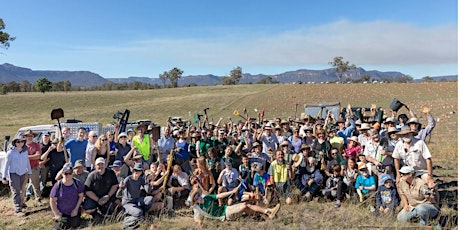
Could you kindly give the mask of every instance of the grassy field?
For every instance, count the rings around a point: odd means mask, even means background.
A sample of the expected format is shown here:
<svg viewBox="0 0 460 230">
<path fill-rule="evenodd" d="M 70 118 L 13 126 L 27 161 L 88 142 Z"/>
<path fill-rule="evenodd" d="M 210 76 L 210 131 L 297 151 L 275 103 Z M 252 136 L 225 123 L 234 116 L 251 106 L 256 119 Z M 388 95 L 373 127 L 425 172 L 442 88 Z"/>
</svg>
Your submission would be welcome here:
<svg viewBox="0 0 460 230">
<path fill-rule="evenodd" d="M 299 116 L 303 109 L 304 103 L 340 102 L 344 107 L 349 103 L 353 106 L 369 106 L 374 104 L 387 110 L 393 98 L 397 98 L 419 115 L 421 123 L 426 124 L 426 120 L 421 113 L 421 106 L 425 104 L 431 107 L 431 112 L 438 122 L 428 145 L 433 157 L 436 175 L 441 182 L 455 182 L 455 187 L 447 188 L 454 191 L 454 198 L 444 201 L 458 204 L 456 192 L 458 148 L 458 83 L 419 83 L 417 84 L 354 84 L 340 85 L 336 84 L 320 85 L 252 85 L 199 87 L 137 91 L 72 92 L 34 93 L 11 93 L 0 97 L 0 113 L 4 116 L 0 121 L 0 141 L 6 135 L 14 135 L 18 128 L 24 126 L 42 124 L 56 124 L 50 118 L 51 109 L 62 108 L 65 112 L 65 119 L 75 118 L 87 122 L 97 121 L 106 124 L 114 121 L 112 115 L 117 111 L 131 110 L 130 120 L 149 119 L 164 126 L 168 116 L 180 116 L 184 119 L 193 119 L 193 113 L 203 113 L 204 108 L 210 108 L 208 114 L 215 122 L 222 116 L 226 122 L 229 116 L 235 121 L 241 119 L 232 114 L 234 110 L 242 111 L 245 106 L 251 116 L 256 117 L 255 109 L 265 109 L 265 117 L 271 119 L 277 116 L 284 118 Z M 223 223 L 211 221 L 205 221 L 205 228 L 224 227 L 231 229 L 272 229 L 276 228 L 289 229 L 345 229 L 372 228 L 379 226 L 394 228 L 403 228 L 416 225 L 397 223 L 394 218 L 381 217 L 373 218 L 365 207 L 359 207 L 345 203 L 341 209 L 334 209 L 332 203 L 317 202 L 308 204 L 302 203 L 291 206 L 283 205 L 277 218 L 273 221 L 262 221 L 251 218 L 245 218 L 235 222 Z M 40 212 L 30 215 L 26 221 L 22 223 L 8 210 L 11 206 L 11 200 L 2 196 L 0 202 L 4 208 L 0 209 L 1 215 L 10 217 L 0 219 L 0 228 L 13 229 L 21 228 L 46 229 L 50 227 L 49 212 Z M 154 224 L 161 229 L 189 229 L 193 224 L 191 216 L 179 216 L 172 218 L 155 219 Z M 444 205 L 442 212 L 447 216 L 457 216 L 457 210 Z M 97 227 L 101 229 L 121 228 L 120 223 Z M 295 104 L 300 104 L 296 115 Z M 374 221 L 368 221 L 371 217 Z"/>
</svg>

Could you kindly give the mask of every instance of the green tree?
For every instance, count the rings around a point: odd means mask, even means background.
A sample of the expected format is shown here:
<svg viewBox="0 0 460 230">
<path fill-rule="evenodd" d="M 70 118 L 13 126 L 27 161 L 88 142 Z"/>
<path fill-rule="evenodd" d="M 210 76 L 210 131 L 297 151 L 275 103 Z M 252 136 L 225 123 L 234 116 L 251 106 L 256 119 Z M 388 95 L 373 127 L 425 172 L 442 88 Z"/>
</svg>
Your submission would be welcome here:
<svg viewBox="0 0 460 230">
<path fill-rule="evenodd" d="M 65 80 L 63 83 L 64 91 L 66 92 L 71 91 L 71 82 L 69 80 Z"/>
<path fill-rule="evenodd" d="M 168 76 L 168 72 L 167 73 L 165 70 L 163 74 L 159 74 L 159 79 L 161 80 L 163 84 L 163 88 L 166 88 L 166 82 L 169 77 Z"/>
<path fill-rule="evenodd" d="M 0 95 L 6 95 L 8 93 L 8 89 L 6 85 L 2 84 L 1 83 L 0 90 Z"/>
<path fill-rule="evenodd" d="M 257 82 L 255 83 L 258 84 L 275 84 L 280 83 L 274 79 L 270 76 L 269 76 L 261 79 Z"/>
<path fill-rule="evenodd" d="M 394 82 L 401 83 L 409 83 L 413 81 L 413 78 L 409 75 L 404 75 L 402 76 L 394 79 Z"/>
<path fill-rule="evenodd" d="M 33 91 L 33 88 L 31 83 L 27 80 L 23 80 L 20 85 L 22 93 L 23 92 L 29 92 Z"/>
<path fill-rule="evenodd" d="M 334 57 L 333 61 L 328 63 L 331 65 L 335 68 L 335 71 L 339 82 L 342 83 L 342 79 L 344 75 L 345 75 L 346 78 L 346 72 L 350 70 L 354 69 L 357 67 L 353 64 L 350 64 L 349 61 L 345 61 L 344 62 L 343 57 L 339 56 L 338 57 Z"/>
<path fill-rule="evenodd" d="M 5 24 L 2 18 L 0 18 L 0 47 L 7 49 L 9 48 L 10 44 L 10 42 L 15 40 L 15 37 L 10 36 L 8 33 L 3 31 L 5 28 Z"/>
<path fill-rule="evenodd" d="M 174 88 L 178 87 L 178 81 L 181 77 L 183 73 L 183 71 L 176 67 L 175 67 L 169 71 L 168 76 L 169 79 L 173 88 Z"/>
<path fill-rule="evenodd" d="M 231 77 L 227 77 L 229 76 L 225 77 L 222 77 L 221 81 L 222 83 L 222 85 L 234 85 L 236 84 L 235 80 Z"/>
<path fill-rule="evenodd" d="M 432 82 L 436 81 L 432 78 L 428 76 L 426 76 L 422 78 L 422 81 L 425 82 Z"/>
<path fill-rule="evenodd" d="M 230 77 L 233 79 L 234 83 L 234 84 L 238 84 L 243 74 L 242 73 L 242 68 L 238 66 L 238 67 L 235 68 L 230 71 Z"/>
<path fill-rule="evenodd" d="M 44 93 L 48 91 L 52 88 L 53 84 L 47 78 L 43 77 L 37 80 L 34 85 L 35 85 L 36 90 L 41 92 Z"/>
</svg>

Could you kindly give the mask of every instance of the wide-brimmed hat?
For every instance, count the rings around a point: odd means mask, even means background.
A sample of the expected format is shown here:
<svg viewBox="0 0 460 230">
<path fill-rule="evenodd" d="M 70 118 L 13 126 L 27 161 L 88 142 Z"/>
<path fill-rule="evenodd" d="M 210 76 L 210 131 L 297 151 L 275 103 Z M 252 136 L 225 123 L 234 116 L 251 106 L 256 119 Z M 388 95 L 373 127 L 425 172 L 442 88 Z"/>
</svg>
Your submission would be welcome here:
<svg viewBox="0 0 460 230">
<path fill-rule="evenodd" d="M 394 127 L 389 127 L 387 130 L 387 132 L 390 136 L 390 134 L 398 132 L 398 130 Z"/>
<path fill-rule="evenodd" d="M 347 137 L 347 141 L 353 141 L 359 144 L 358 137 L 357 136 L 353 136 L 348 138 Z"/>
<path fill-rule="evenodd" d="M 38 134 L 29 129 L 25 131 L 22 135 L 24 137 L 28 135 L 33 135 L 34 137 L 38 136 Z"/>
<path fill-rule="evenodd" d="M 415 171 L 413 167 L 409 166 L 403 166 L 399 171 L 399 172 L 404 174 L 411 173 L 411 174 L 415 173 Z"/>
<path fill-rule="evenodd" d="M 311 147 L 310 146 L 306 144 L 302 144 L 300 149 L 301 151 L 305 149 L 310 149 Z"/>
<path fill-rule="evenodd" d="M 396 179 L 393 179 L 389 174 L 385 174 L 383 175 L 382 176 L 380 182 L 381 187 L 383 185 L 384 185 L 387 180 L 391 180 L 394 184 L 395 180 Z"/>
<path fill-rule="evenodd" d="M 21 141 L 25 141 L 25 138 L 22 136 L 15 136 L 12 141 L 11 143 L 15 146 L 16 146 L 16 141 L 20 140 Z"/>
<path fill-rule="evenodd" d="M 305 122 L 299 118 L 296 118 L 294 122 L 297 123 L 301 124 L 305 124 Z"/>
<path fill-rule="evenodd" d="M 391 123 L 395 123 L 395 121 L 393 117 L 390 117 L 386 118 L 386 119 L 384 123 L 385 124 Z"/>
<path fill-rule="evenodd" d="M 295 167 L 299 166 L 303 159 L 303 154 L 293 154 L 292 158 L 293 166 L 294 167 Z"/>
<path fill-rule="evenodd" d="M 142 129 L 147 130 L 147 126 L 144 124 L 140 124 L 135 127 L 135 132 L 137 132 L 139 128 L 144 128 Z"/>
<path fill-rule="evenodd" d="M 276 125 L 275 128 L 275 130 L 281 130 L 281 127 L 278 125 Z"/>
<path fill-rule="evenodd" d="M 284 124 L 288 124 L 290 123 L 286 120 L 285 119 L 281 120 L 280 124 L 283 125 Z"/>
<path fill-rule="evenodd" d="M 51 132 L 47 131 L 41 133 L 43 134 L 41 135 L 46 136 L 50 136 L 51 134 Z"/>
<path fill-rule="evenodd" d="M 416 124 L 420 124 L 417 118 L 413 117 L 411 118 L 410 118 L 408 122 L 406 123 L 408 124 L 412 124 L 410 123 Z"/>
<path fill-rule="evenodd" d="M 400 131 L 395 134 L 400 135 L 404 135 L 409 133 L 416 134 L 417 132 L 412 131 L 409 126 L 403 126 Z"/>
<path fill-rule="evenodd" d="M 361 126 L 362 122 L 359 118 L 355 123 L 356 126 Z"/>
<path fill-rule="evenodd" d="M 128 137 L 127 133 L 123 132 L 119 134 L 118 137 L 119 139 L 123 137 Z"/>
<path fill-rule="evenodd" d="M 250 129 L 246 126 L 243 126 L 241 130 L 244 131 L 246 131 Z"/>
<path fill-rule="evenodd" d="M 361 130 L 367 130 L 371 129 L 370 125 L 368 124 L 370 123 L 362 123 L 360 128 L 358 129 Z"/>
<path fill-rule="evenodd" d="M 129 129 L 128 128 L 127 133 L 133 132 L 134 134 L 134 130 L 133 129 Z"/>
<path fill-rule="evenodd" d="M 272 126 L 268 124 L 264 126 L 264 130 L 272 130 Z"/>
<path fill-rule="evenodd" d="M 254 142 L 252 146 L 253 148 L 261 145 L 257 142 Z"/>
<path fill-rule="evenodd" d="M 197 133 L 192 133 L 190 137 L 192 138 L 196 138 L 197 137 Z"/>
<path fill-rule="evenodd" d="M 336 121 L 336 125 L 338 125 L 340 123 L 345 123 L 345 120 L 341 117 Z"/>
</svg>

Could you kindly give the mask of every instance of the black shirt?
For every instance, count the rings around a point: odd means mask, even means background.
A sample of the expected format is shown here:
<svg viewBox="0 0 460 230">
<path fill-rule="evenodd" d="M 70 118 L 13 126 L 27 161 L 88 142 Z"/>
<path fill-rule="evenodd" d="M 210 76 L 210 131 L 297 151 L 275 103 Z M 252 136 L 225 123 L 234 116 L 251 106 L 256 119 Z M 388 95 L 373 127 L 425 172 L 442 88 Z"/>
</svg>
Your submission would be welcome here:
<svg viewBox="0 0 460 230">
<path fill-rule="evenodd" d="M 96 196 L 101 197 L 108 194 L 112 186 L 118 184 L 118 181 L 115 174 L 111 169 L 107 168 L 104 173 L 103 175 L 100 175 L 98 171 L 95 170 L 91 172 L 85 182 L 85 191 L 90 191 L 95 192 Z"/>
</svg>

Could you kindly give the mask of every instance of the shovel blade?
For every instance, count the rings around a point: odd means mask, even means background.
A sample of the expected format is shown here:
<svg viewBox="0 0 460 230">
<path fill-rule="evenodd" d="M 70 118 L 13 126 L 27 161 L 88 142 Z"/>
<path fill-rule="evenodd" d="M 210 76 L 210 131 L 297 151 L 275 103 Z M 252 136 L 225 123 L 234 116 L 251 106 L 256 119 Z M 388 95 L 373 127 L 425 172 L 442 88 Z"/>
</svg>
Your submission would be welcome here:
<svg viewBox="0 0 460 230">
<path fill-rule="evenodd" d="M 52 120 L 57 119 L 64 117 L 64 112 L 62 108 L 57 108 L 59 109 L 53 109 L 51 113 L 51 118 Z"/>
</svg>

